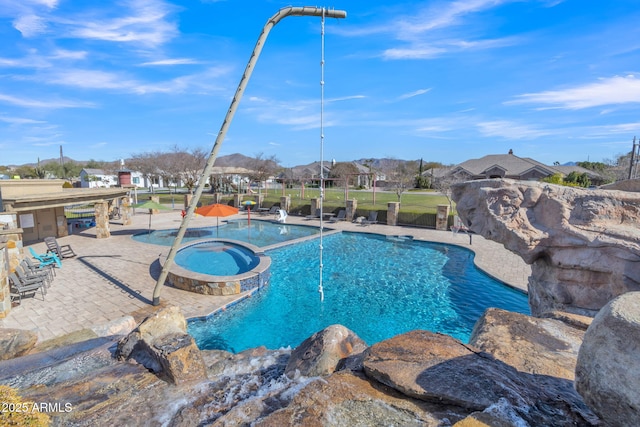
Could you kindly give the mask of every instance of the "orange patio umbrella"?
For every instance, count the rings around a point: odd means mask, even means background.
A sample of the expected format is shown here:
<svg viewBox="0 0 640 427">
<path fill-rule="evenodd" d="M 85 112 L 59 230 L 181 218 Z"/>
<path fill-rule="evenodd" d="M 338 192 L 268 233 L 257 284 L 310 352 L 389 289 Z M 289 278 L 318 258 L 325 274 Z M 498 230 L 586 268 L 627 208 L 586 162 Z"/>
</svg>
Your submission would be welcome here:
<svg viewBox="0 0 640 427">
<path fill-rule="evenodd" d="M 224 217 L 236 214 L 238 213 L 238 209 L 234 207 L 228 205 L 220 204 L 212 204 L 196 208 L 195 213 L 199 215 L 206 216 L 214 216 L 217 218 L 217 222 L 216 235 L 218 235 L 219 217 Z"/>
</svg>

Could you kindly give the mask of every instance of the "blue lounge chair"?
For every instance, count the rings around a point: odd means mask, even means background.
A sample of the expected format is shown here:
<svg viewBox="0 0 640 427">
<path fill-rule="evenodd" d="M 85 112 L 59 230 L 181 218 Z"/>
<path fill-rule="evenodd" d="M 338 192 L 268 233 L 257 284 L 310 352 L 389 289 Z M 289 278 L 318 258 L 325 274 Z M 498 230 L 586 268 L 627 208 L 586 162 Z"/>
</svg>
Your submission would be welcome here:
<svg viewBox="0 0 640 427">
<path fill-rule="evenodd" d="M 49 265 L 57 265 L 58 268 L 62 268 L 62 264 L 60 259 L 55 253 L 51 252 L 46 253 L 41 255 L 37 254 L 33 248 L 29 247 L 30 252 L 33 257 L 38 261 L 40 266 L 43 267 Z"/>
</svg>

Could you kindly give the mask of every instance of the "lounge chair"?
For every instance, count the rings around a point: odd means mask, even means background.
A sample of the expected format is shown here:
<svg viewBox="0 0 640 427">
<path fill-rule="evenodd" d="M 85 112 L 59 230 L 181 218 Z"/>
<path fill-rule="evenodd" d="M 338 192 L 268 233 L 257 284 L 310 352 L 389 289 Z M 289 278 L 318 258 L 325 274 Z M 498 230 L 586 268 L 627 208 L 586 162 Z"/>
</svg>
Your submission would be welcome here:
<svg viewBox="0 0 640 427">
<path fill-rule="evenodd" d="M 69 244 L 60 246 L 55 238 L 56 237 L 47 237 L 43 239 L 47 247 L 49 252 L 55 253 L 58 257 L 60 259 L 75 257 L 76 253 L 73 250 Z"/>
<path fill-rule="evenodd" d="M 45 293 L 44 288 L 45 284 L 44 281 L 23 282 L 15 273 L 10 273 L 9 276 L 11 288 L 11 292 L 18 295 L 20 304 L 21 302 L 22 296 L 28 293 L 32 293 L 35 294 L 40 289 L 42 296 L 44 302 L 44 297 Z"/>
<path fill-rule="evenodd" d="M 33 248 L 29 247 L 30 252 L 33 257 L 39 262 L 38 267 L 42 267 L 50 265 L 55 266 L 62 269 L 62 264 L 60 260 L 56 254 L 51 252 L 44 254 L 37 254 Z"/>
<path fill-rule="evenodd" d="M 277 222 L 284 223 L 286 222 L 286 217 L 287 219 L 288 215 L 286 211 L 282 209 L 281 208 L 278 212 L 279 216 L 276 219 Z"/>
<path fill-rule="evenodd" d="M 267 211 L 260 211 L 260 214 L 263 215 L 277 215 L 279 210 L 280 210 L 280 207 L 276 205 L 274 205 Z"/>
<path fill-rule="evenodd" d="M 368 218 L 362 220 L 360 224 L 363 226 L 366 226 L 372 224 L 376 224 L 377 222 L 378 211 L 370 211 L 368 217 Z"/>
<path fill-rule="evenodd" d="M 330 219 L 330 222 L 335 223 L 335 222 L 344 221 L 346 218 L 346 210 L 343 209 L 338 212 L 338 215 Z"/>
<path fill-rule="evenodd" d="M 307 219 L 316 219 L 320 218 L 321 212 L 321 210 L 320 209 L 316 209 L 315 214 L 308 215 L 304 218 Z"/>
</svg>

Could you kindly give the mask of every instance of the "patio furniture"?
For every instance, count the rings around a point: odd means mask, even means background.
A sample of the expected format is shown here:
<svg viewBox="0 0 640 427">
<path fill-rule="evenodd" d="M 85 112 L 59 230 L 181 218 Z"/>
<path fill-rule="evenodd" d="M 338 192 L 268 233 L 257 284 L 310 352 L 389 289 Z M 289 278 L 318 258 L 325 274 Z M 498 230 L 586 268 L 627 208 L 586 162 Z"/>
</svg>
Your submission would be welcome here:
<svg viewBox="0 0 640 427">
<path fill-rule="evenodd" d="M 10 285 L 10 291 L 14 294 L 18 295 L 19 299 L 19 303 L 21 303 L 22 296 L 28 293 L 33 293 L 33 294 L 37 293 L 37 289 L 41 291 L 43 302 L 45 293 L 44 288 L 44 281 L 23 282 L 15 273 L 9 273 Z"/>
<path fill-rule="evenodd" d="M 362 226 L 366 226 L 372 224 L 376 224 L 377 222 L 378 211 L 370 211 L 368 217 L 368 218 L 362 220 L 361 225 Z"/>
<path fill-rule="evenodd" d="M 278 212 L 279 216 L 275 220 L 281 223 L 285 223 L 288 216 L 287 212 L 284 210 L 280 209 Z"/>
<path fill-rule="evenodd" d="M 49 274 L 44 271 L 33 272 L 22 262 L 15 268 L 15 272 L 18 277 L 23 283 L 42 282 L 48 287 L 49 283 Z"/>
<path fill-rule="evenodd" d="M 59 267 L 57 268 L 62 268 L 62 264 L 56 253 L 37 254 L 33 248 L 29 247 L 30 252 L 33 257 L 39 262 L 39 266 L 44 266 L 51 265 Z"/>
<path fill-rule="evenodd" d="M 51 264 L 44 266 L 41 264 L 36 264 L 28 258 L 24 258 L 21 263 L 25 270 L 33 274 L 45 273 L 46 275 L 47 281 L 50 287 L 52 282 L 55 275 L 54 266 Z"/>
<path fill-rule="evenodd" d="M 321 212 L 321 210 L 320 209 L 316 209 L 315 213 L 306 216 L 305 219 L 316 219 L 320 218 Z"/>
<path fill-rule="evenodd" d="M 55 238 L 56 237 L 47 237 L 43 239 L 47 247 L 49 252 L 55 253 L 60 259 L 75 257 L 76 253 L 73 250 L 69 244 L 60 246 Z"/>
<path fill-rule="evenodd" d="M 338 215 L 330 219 L 330 222 L 334 223 L 337 222 L 342 221 L 346 219 L 346 210 L 343 209 L 338 212 Z"/>
</svg>

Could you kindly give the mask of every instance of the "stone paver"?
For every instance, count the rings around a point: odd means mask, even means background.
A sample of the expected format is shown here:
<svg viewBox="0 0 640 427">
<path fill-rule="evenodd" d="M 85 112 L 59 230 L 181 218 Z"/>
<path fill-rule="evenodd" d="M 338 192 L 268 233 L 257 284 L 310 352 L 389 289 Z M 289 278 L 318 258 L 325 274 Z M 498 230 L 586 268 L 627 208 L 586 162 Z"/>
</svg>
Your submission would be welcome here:
<svg viewBox="0 0 640 427">
<path fill-rule="evenodd" d="M 56 270 L 56 277 L 43 302 L 39 296 L 23 299 L 22 305 L 13 308 L 8 317 L 0 321 L 1 327 L 28 329 L 37 333 L 41 341 L 82 329 L 103 324 L 126 315 L 132 315 L 138 321 L 156 308 L 151 303 L 156 280 L 161 270 L 157 257 L 165 247 L 135 242 L 130 236 L 147 230 L 149 218 L 148 214 L 138 212 L 133 218 L 133 224 L 125 227 L 116 221 L 111 223 L 111 237 L 107 239 L 95 239 L 95 229 L 83 230 L 77 234 L 58 239 L 60 244 L 70 244 L 78 256 L 63 261 L 63 268 Z M 470 246 L 468 235 L 410 227 L 394 227 L 383 225 L 362 226 L 348 222 L 324 223 L 329 227 L 343 230 L 398 235 L 411 235 L 418 239 L 459 245 L 475 251 L 475 264 L 490 275 L 513 287 L 526 291 L 527 281 L 532 269 L 520 257 L 504 249 L 502 245 L 474 235 Z M 161 294 L 161 303 L 179 305 L 187 318 L 205 316 L 231 302 L 238 297 L 218 297 L 197 294 L 165 286 Z M 151 224 L 154 229 L 179 227 L 181 220 L 180 209 L 153 215 Z M 213 218 L 195 217 L 189 227 L 206 226 L 216 224 Z M 300 217 L 288 216 L 287 223 L 295 224 L 317 225 L 319 220 L 308 221 Z M 43 242 L 32 245 L 39 254 L 46 250 Z"/>
</svg>

